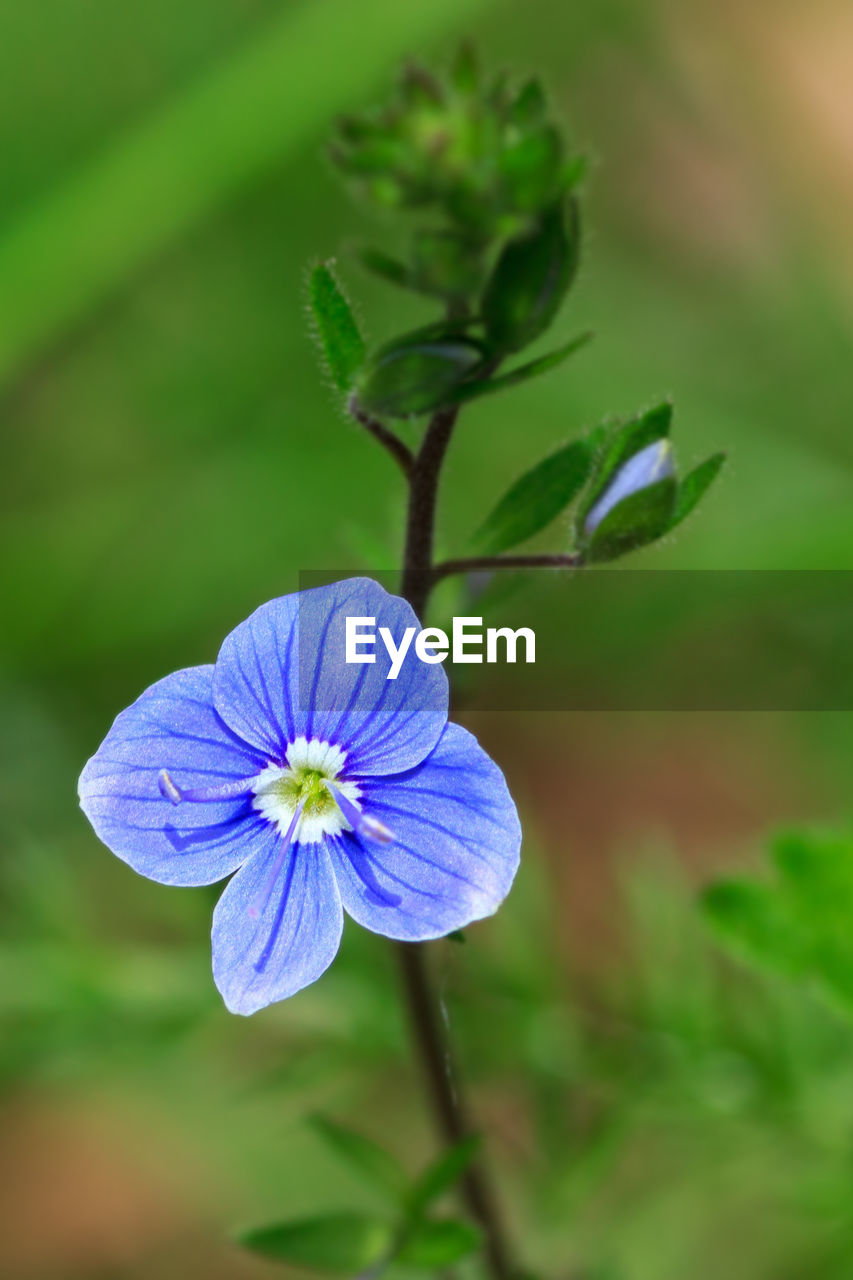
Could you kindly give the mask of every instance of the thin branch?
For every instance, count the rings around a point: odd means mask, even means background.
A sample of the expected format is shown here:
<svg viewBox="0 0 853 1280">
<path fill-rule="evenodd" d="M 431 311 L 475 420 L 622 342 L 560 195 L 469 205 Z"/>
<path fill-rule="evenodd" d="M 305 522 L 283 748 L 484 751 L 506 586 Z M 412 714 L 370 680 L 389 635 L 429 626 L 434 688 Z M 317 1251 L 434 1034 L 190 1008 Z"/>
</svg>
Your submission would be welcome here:
<svg viewBox="0 0 853 1280">
<path fill-rule="evenodd" d="M 372 435 L 391 455 L 401 468 L 406 477 L 410 477 L 414 463 L 414 456 L 406 444 L 392 431 L 382 423 L 360 408 L 355 395 L 349 400 L 348 409 L 350 415 Z"/>
<path fill-rule="evenodd" d="M 563 569 L 578 568 L 583 566 L 583 556 L 578 552 L 573 553 L 550 553 L 526 555 L 508 555 L 461 558 L 442 561 L 432 567 L 431 574 L 434 583 L 449 576 L 477 571 L 486 571 L 540 568 Z"/>
</svg>

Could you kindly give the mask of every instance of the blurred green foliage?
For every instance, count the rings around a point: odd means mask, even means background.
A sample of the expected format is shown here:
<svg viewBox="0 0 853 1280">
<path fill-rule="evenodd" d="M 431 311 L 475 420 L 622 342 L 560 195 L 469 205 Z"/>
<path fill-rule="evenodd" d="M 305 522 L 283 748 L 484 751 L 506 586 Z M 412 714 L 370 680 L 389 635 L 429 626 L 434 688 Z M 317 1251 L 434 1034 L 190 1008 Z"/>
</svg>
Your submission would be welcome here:
<svg viewBox="0 0 853 1280">
<path fill-rule="evenodd" d="M 515 477 L 600 418 L 670 394 L 678 405 L 680 474 L 721 444 L 732 461 L 699 518 L 637 562 L 652 567 L 850 568 L 853 387 L 849 375 L 851 304 L 840 241 L 815 213 L 844 199 L 831 174 L 800 164 L 779 102 L 795 89 L 762 34 L 801 33 L 789 6 L 757 5 L 760 55 L 725 6 L 644 3 L 338 0 L 156 0 L 144 6 L 1 0 L 0 357 L 4 451 L 0 480 L 0 587 L 3 605 L 0 741 L 0 1073 L 6 1101 L 7 1195 L 29 1185 L 24 1151 L 40 1159 L 38 1233 L 13 1208 L 5 1217 L 0 1270 L 53 1280 L 276 1274 L 227 1250 L 224 1226 L 315 1214 L 319 1204 L 372 1214 L 371 1191 L 338 1165 L 303 1115 L 320 1109 L 384 1143 L 410 1171 L 433 1155 L 425 1118 L 412 1112 L 413 1079 L 390 959 L 378 940 L 348 928 L 341 960 L 316 988 L 247 1024 L 223 1013 L 210 980 L 206 934 L 215 891 L 168 892 L 134 877 L 98 846 L 75 810 L 75 777 L 116 711 L 167 670 L 211 660 L 222 635 L 262 600 L 294 588 L 300 568 L 394 567 L 402 511 L 396 475 L 319 383 L 304 329 L 304 266 L 340 246 L 342 274 L 356 271 L 343 252 L 375 228 L 340 196 L 321 149 L 335 115 L 356 112 L 385 91 L 404 54 L 447 51 L 469 33 L 489 61 L 540 72 L 592 167 L 580 271 L 556 341 L 593 327 L 598 340 L 562 368 L 472 405 L 455 443 L 442 510 L 442 554 L 459 552 Z M 535 833 L 542 818 L 520 787 L 527 840 L 521 884 L 502 916 L 434 956 L 527 1265 L 582 1280 L 847 1280 L 853 1268 L 850 1196 L 853 1029 L 830 1003 L 773 971 L 729 964 L 707 934 L 680 875 L 636 862 L 626 877 L 618 947 L 583 980 L 567 976 L 565 912 Z M 76 1251 L 51 1214 L 83 1177 L 102 1129 L 104 1149 L 130 1153 L 112 1178 L 117 1194 L 170 1206 L 111 1255 L 94 1235 Z M 825 716 L 788 725 L 790 782 L 819 776 L 830 819 L 846 805 L 853 741 L 847 717 Z M 433 306 L 365 276 L 359 288 L 377 342 L 430 320 Z M 80 1109 L 88 1139 L 58 1184 L 56 1147 L 27 1128 L 27 1115 Z M 560 811 L 561 861 L 579 853 L 572 812 Z M 421 245 L 421 268 L 435 287 L 442 245 Z M 718 72 L 703 80 L 688 56 L 698 42 Z M 388 230 L 382 250 L 394 262 L 410 242 Z M 514 790 L 528 761 L 504 759 Z M 56 1232 L 54 1254 L 27 1251 Z M 742 845 L 718 853 L 731 866 Z"/>
<path fill-rule="evenodd" d="M 705 890 L 704 909 L 722 941 L 751 960 L 796 979 L 808 979 L 849 1012 L 853 1009 L 853 934 L 849 925 L 853 916 L 853 840 L 848 833 L 808 831 L 779 833 L 769 849 L 776 874 L 775 884 L 743 878 L 719 880 Z"/>
</svg>

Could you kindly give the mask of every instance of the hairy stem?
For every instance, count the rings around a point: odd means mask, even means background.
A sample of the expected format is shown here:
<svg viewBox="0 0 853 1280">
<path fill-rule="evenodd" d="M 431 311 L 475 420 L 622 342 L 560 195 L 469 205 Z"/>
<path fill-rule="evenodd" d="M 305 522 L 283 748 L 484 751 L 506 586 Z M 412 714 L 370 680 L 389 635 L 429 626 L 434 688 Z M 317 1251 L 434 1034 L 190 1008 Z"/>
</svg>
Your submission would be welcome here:
<svg viewBox="0 0 853 1280">
<path fill-rule="evenodd" d="M 455 1144 L 473 1132 L 455 1069 L 449 1032 L 439 1001 L 430 981 L 423 944 L 397 943 L 402 982 L 417 1050 L 438 1128 L 448 1145 Z M 409 474 L 409 503 L 401 593 L 407 598 L 422 621 L 435 578 L 432 562 L 435 519 L 441 470 L 459 410 L 455 408 L 438 411 L 432 418 Z M 511 1280 L 513 1273 L 500 1214 L 488 1174 L 479 1157 L 468 1168 L 460 1184 L 469 1211 L 483 1231 L 485 1257 L 493 1280 Z"/>
<path fill-rule="evenodd" d="M 437 498 L 441 469 L 459 411 L 454 407 L 439 411 L 433 416 L 411 470 L 401 593 L 408 599 L 419 618 L 423 619 L 431 587 L 432 559 Z"/>
</svg>

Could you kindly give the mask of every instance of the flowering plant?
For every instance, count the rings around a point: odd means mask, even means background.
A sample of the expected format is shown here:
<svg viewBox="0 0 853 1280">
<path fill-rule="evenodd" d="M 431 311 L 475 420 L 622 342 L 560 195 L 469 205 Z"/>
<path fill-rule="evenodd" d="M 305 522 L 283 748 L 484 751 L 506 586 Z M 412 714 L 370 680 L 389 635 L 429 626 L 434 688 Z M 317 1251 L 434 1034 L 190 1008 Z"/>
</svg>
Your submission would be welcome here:
<svg viewBox="0 0 853 1280">
<path fill-rule="evenodd" d="M 386 656 L 353 668 L 344 662 L 345 617 L 370 615 L 395 638 L 425 617 L 432 587 L 443 578 L 473 570 L 570 569 L 614 559 L 669 534 L 694 509 L 721 467 L 722 455 L 711 457 L 678 482 L 669 439 L 670 404 L 595 429 L 558 448 L 519 477 L 472 535 L 478 555 L 434 562 L 433 545 L 440 478 L 459 413 L 467 403 L 551 372 L 586 345 L 585 333 L 544 355 L 504 368 L 551 327 L 575 276 L 581 244 L 578 190 L 585 168 L 550 117 L 547 96 L 535 79 L 514 90 L 506 79 L 484 80 L 469 49 L 462 50 L 445 78 L 409 66 L 393 99 L 377 111 L 341 120 L 332 152 L 333 162 L 371 203 L 431 219 L 416 228 L 403 259 L 369 247 L 360 253 L 362 264 L 386 281 L 441 303 L 438 319 L 370 350 L 329 263 L 316 265 L 309 282 L 313 324 L 331 380 L 346 412 L 389 452 L 409 489 L 400 597 L 363 578 L 278 598 L 263 605 L 225 639 L 215 664 L 178 671 L 155 684 L 119 716 L 80 777 L 80 802 L 101 840 L 136 871 L 166 884 L 205 885 L 232 876 L 213 914 L 213 975 L 230 1011 L 247 1014 L 292 995 L 321 975 L 338 952 L 344 911 L 368 929 L 396 940 L 414 1038 L 446 1151 L 396 1203 L 394 1220 L 376 1223 L 352 1214 L 277 1224 L 246 1234 L 245 1245 L 273 1258 L 351 1274 L 376 1274 L 395 1262 L 436 1272 L 475 1252 L 494 1280 L 521 1277 L 459 1085 L 447 1028 L 420 943 L 447 935 L 495 911 L 507 894 L 518 866 L 522 831 L 501 772 L 466 730 L 448 721 L 448 682 L 442 667 L 414 663 L 389 681 Z M 574 504 L 573 543 L 539 555 L 513 551 Z M 334 1129 L 330 1136 L 363 1166 L 388 1172 L 387 1155 L 362 1136 Z M 441 1221 L 429 1213 L 434 1200 L 458 1181 L 468 1217 Z M 396 426 L 402 419 L 425 425 L 413 449 Z"/>
</svg>

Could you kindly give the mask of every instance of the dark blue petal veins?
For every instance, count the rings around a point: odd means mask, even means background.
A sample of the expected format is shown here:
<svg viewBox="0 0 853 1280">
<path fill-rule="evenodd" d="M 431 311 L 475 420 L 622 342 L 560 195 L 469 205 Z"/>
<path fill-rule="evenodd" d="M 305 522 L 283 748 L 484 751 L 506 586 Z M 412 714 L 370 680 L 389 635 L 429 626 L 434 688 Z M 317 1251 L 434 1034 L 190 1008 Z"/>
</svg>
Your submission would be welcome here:
<svg viewBox="0 0 853 1280">
<path fill-rule="evenodd" d="M 403 941 L 436 938 L 495 912 L 510 888 L 519 863 L 521 832 L 517 812 L 501 772 L 469 732 L 456 725 L 448 724 L 434 752 L 416 768 L 399 775 L 361 782 L 363 810 L 384 823 L 394 833 L 394 841 L 385 845 L 344 832 L 331 843 L 334 863 L 344 908 L 358 923 L 375 932 Z"/>
<path fill-rule="evenodd" d="M 419 629 L 418 619 L 406 601 L 391 595 L 371 579 L 353 579 L 277 599 L 263 606 L 226 638 L 216 663 L 214 697 L 218 712 L 234 731 L 273 758 L 282 759 L 286 743 L 298 735 L 333 742 L 347 752 L 346 772 L 375 777 L 407 770 L 421 762 L 437 743 L 447 721 L 448 685 L 443 667 L 423 664 L 410 651 L 396 680 L 389 680 L 390 659 L 377 631 L 385 626 L 399 645 L 407 628 Z M 373 617 L 376 634 L 373 663 L 346 663 L 346 617 Z"/>
<path fill-rule="evenodd" d="M 152 685 L 134 704 L 118 716 L 96 754 L 87 762 L 79 781 L 80 803 L 100 839 L 117 855 L 143 875 L 162 883 L 188 886 L 212 883 L 227 876 L 250 855 L 260 824 L 247 795 L 228 800 L 174 805 L 162 794 L 157 780 L 165 768 L 181 788 L 215 786 L 256 775 L 264 765 L 263 756 L 233 733 L 214 710 L 212 698 L 212 665 L 179 671 Z"/>
<path fill-rule="evenodd" d="M 343 922 L 341 901 L 325 844 L 292 845 L 280 874 L 272 876 L 282 839 L 268 826 L 263 847 L 229 882 L 214 912 L 212 938 L 214 979 L 231 1013 L 250 1014 L 271 1003 L 285 999 L 316 980 L 332 962 L 339 947 Z"/>
<path fill-rule="evenodd" d="M 221 647 L 215 668 L 213 694 L 217 711 L 236 733 L 264 753 L 268 760 L 283 761 L 287 743 L 301 732 L 294 724 L 291 689 L 291 672 L 296 664 L 296 624 L 298 612 L 298 596 L 292 595 L 274 600 L 262 606 L 227 636 Z"/>
</svg>

